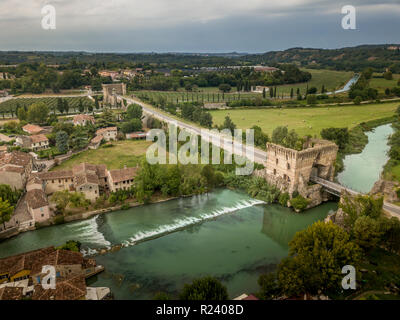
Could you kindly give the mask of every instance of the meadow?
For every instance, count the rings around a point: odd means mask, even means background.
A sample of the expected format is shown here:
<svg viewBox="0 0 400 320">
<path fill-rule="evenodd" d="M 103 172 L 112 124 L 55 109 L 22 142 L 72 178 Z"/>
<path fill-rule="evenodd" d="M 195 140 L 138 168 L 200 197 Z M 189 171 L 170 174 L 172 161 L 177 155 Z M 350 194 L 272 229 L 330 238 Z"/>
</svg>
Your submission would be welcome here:
<svg viewBox="0 0 400 320">
<path fill-rule="evenodd" d="M 70 169 L 76 165 L 84 162 L 92 164 L 106 164 L 108 169 L 119 169 L 124 168 L 125 164 L 128 167 L 134 167 L 138 164 L 145 154 L 148 147 L 152 143 L 145 141 L 124 140 L 122 141 L 110 142 L 109 144 L 101 145 L 98 149 L 85 151 L 72 157 L 72 158 L 55 167 L 53 170 L 63 170 Z"/>
<path fill-rule="evenodd" d="M 395 103 L 373 104 L 368 104 L 357 106 L 353 105 L 322 107 L 286 108 L 246 109 L 236 109 L 211 111 L 214 123 L 220 125 L 224 122 L 225 118 L 228 114 L 237 127 L 243 129 L 250 128 L 254 125 L 261 127 L 264 132 L 271 135 L 273 130 L 278 126 L 288 126 L 289 129 L 294 129 L 301 135 L 315 135 L 319 136 L 321 130 L 330 127 L 346 127 L 351 128 L 362 122 L 390 117 L 394 115 L 395 110 L 399 107 L 399 102 Z"/>
</svg>

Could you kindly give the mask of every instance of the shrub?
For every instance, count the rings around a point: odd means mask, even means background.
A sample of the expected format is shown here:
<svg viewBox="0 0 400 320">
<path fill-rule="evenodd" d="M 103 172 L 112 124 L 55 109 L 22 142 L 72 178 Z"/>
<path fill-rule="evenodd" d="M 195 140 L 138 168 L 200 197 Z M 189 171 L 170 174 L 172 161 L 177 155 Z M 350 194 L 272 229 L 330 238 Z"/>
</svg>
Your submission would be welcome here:
<svg viewBox="0 0 400 320">
<path fill-rule="evenodd" d="M 278 199 L 278 202 L 283 206 L 287 206 L 288 204 L 289 199 L 290 201 L 290 197 L 288 193 L 286 191 L 285 193 L 281 193 Z"/>
<path fill-rule="evenodd" d="M 300 195 L 299 195 L 296 197 L 291 199 L 290 202 L 293 207 L 296 211 L 302 211 L 307 208 L 308 204 L 309 204 L 310 200 L 306 199 Z"/>
</svg>

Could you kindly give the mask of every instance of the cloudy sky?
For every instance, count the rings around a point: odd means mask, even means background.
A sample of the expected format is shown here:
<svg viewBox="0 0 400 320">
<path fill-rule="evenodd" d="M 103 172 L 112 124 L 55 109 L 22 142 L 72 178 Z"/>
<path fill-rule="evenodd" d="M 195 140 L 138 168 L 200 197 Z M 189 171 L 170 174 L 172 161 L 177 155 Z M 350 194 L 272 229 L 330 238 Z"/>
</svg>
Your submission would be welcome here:
<svg viewBox="0 0 400 320">
<path fill-rule="evenodd" d="M 347 0 L 343 1 L 329 0 L 0 0 L 0 50 L 60 50 L 118 52 L 258 52 L 285 49 L 300 46 L 305 47 L 334 48 L 364 44 L 400 43 L 400 0 Z M 357 11 L 357 30 L 343 30 L 341 26 L 342 15 L 341 8 L 346 5 L 353 5 Z M 41 9 L 49 3 L 56 8 L 56 30 L 43 30 Z"/>
</svg>

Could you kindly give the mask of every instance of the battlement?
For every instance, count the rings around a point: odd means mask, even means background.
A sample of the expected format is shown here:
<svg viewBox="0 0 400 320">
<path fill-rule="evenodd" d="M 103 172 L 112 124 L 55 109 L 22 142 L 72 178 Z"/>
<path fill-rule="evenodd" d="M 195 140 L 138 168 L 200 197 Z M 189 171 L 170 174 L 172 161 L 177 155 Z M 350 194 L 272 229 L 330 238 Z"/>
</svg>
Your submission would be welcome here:
<svg viewBox="0 0 400 320">
<path fill-rule="evenodd" d="M 334 175 L 334 165 L 337 157 L 338 147 L 335 143 L 327 140 L 311 139 L 305 143 L 303 150 L 296 150 L 271 143 L 267 143 L 267 161 L 265 167 L 265 176 L 271 177 L 267 180 L 281 181 L 282 180 L 287 182 L 289 193 L 300 189 L 308 184 L 311 175 L 315 175 L 328 180 L 332 180 Z M 276 176 L 276 180 L 271 178 Z"/>
</svg>

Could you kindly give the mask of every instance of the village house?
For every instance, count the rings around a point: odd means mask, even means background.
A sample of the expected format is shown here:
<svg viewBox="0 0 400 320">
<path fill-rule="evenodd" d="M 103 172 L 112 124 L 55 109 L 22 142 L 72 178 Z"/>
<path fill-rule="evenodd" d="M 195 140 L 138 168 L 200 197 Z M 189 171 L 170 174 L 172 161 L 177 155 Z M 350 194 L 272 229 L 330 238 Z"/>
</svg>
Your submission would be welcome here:
<svg viewBox="0 0 400 320">
<path fill-rule="evenodd" d="M 265 89 L 265 92 L 269 92 L 270 88 L 269 90 L 269 87 L 265 86 L 253 86 L 252 88 L 252 92 L 259 93 L 263 93 Z"/>
<path fill-rule="evenodd" d="M 88 259 L 83 257 L 82 253 L 65 250 L 56 249 L 53 247 L 49 247 L 1 259 L 0 260 L 0 300 L 17 300 L 25 297 L 29 297 L 33 300 L 101 300 L 108 296 L 111 291 L 107 288 L 89 288 L 86 284 L 86 279 L 104 270 L 104 267 L 97 265 L 95 259 Z M 54 267 L 56 274 L 56 285 L 54 289 L 47 289 L 42 286 L 43 275 L 42 268 L 44 265 Z"/>
<path fill-rule="evenodd" d="M 109 187 L 112 192 L 115 192 L 119 190 L 126 190 L 130 189 L 133 185 L 134 179 L 137 174 L 137 168 L 126 168 L 122 169 L 112 170 L 108 171 L 109 183 Z"/>
<path fill-rule="evenodd" d="M 119 78 L 120 77 L 120 73 L 117 71 L 101 70 L 103 71 L 99 71 L 99 75 L 102 77 L 110 77 L 113 81 Z"/>
<path fill-rule="evenodd" d="M 108 181 L 107 170 L 105 165 L 95 165 L 83 163 L 75 166 L 72 170 L 55 171 L 39 173 L 39 178 L 43 181 L 45 188 L 45 193 L 49 195 L 59 191 L 67 190 L 72 192 L 75 191 L 84 193 L 86 198 L 94 202 L 98 198 L 100 194 L 109 190 Z"/>
<path fill-rule="evenodd" d="M 14 151 L 10 153 L 6 152 L 0 153 L 0 184 L 5 184 L 9 185 L 14 189 L 20 190 L 24 189 L 25 185 L 33 167 L 33 158 L 29 154 L 17 151 Z"/>
<path fill-rule="evenodd" d="M 95 120 L 93 116 L 83 114 L 79 114 L 74 116 L 73 121 L 74 126 L 85 126 L 89 124 L 90 123 L 94 125 L 95 124 Z"/>
<path fill-rule="evenodd" d="M 42 133 L 44 130 L 45 129 L 41 127 L 36 125 L 28 124 L 24 126 L 23 125 L 22 130 L 25 132 L 31 135 L 36 135 Z"/>
<path fill-rule="evenodd" d="M 43 134 L 36 134 L 38 135 L 24 136 L 18 136 L 16 140 L 16 145 L 20 146 L 20 147 L 29 149 L 35 152 L 38 151 L 42 150 L 47 149 L 50 147 L 48 138 Z"/>
<path fill-rule="evenodd" d="M 26 193 L 25 199 L 28 211 L 31 215 L 34 220 L 39 223 L 44 222 L 49 220 L 50 216 L 50 210 L 48 201 L 45 192 L 41 189 L 32 189 Z"/>
<path fill-rule="evenodd" d="M 110 191 L 114 192 L 118 190 L 128 190 L 133 184 L 138 168 L 128 168 L 112 170 L 108 171 L 105 165 L 97 165 L 82 163 L 75 166 L 71 170 L 44 172 L 38 174 L 38 176 L 43 183 L 45 194 L 50 195 L 59 191 L 65 191 L 63 190 L 82 192 L 86 198 L 94 202 L 100 195 Z"/>
<path fill-rule="evenodd" d="M 105 141 L 116 140 L 117 140 L 117 136 L 118 130 L 117 132 L 117 127 L 110 127 L 106 128 L 102 128 L 97 130 L 96 133 L 97 136 L 101 136 L 103 137 Z"/>
<path fill-rule="evenodd" d="M 8 91 L 6 90 L 0 90 L 0 97 L 7 97 L 8 95 Z"/>
<path fill-rule="evenodd" d="M 102 135 L 98 135 L 94 137 L 90 142 L 88 146 L 89 149 L 98 149 L 100 145 L 103 140 L 104 139 Z"/>
</svg>

